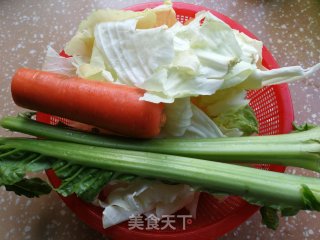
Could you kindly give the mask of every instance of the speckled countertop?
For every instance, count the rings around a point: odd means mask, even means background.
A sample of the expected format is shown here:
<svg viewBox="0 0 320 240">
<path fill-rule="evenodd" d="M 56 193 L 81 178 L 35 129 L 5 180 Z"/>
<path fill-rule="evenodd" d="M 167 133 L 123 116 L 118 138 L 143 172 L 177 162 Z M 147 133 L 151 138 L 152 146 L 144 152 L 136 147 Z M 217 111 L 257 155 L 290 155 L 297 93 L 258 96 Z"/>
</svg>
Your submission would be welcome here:
<svg viewBox="0 0 320 240">
<path fill-rule="evenodd" d="M 13 104 L 9 91 L 10 79 L 15 70 L 21 66 L 40 68 L 48 44 L 57 49 L 61 49 L 74 33 L 81 19 L 94 9 L 109 7 L 114 8 L 121 8 L 143 2 L 136 0 L 117 1 L 79 0 L 66 1 L 62 0 L 27 0 L 13 1 L 5 0 L 0 2 L 0 84 L 1 88 L 0 97 L 0 117 L 11 114 L 15 114 L 21 110 Z M 320 0 L 297 0 L 293 1 L 283 0 L 242 0 L 236 1 L 200 0 L 184 1 L 205 6 L 227 15 L 242 24 L 264 42 L 278 62 L 280 66 L 299 65 L 306 67 L 310 66 L 320 61 Z M 0 192 L 0 239 L 44 239 L 61 240 L 104 239 L 101 235 L 90 229 L 76 218 L 74 214 L 63 204 L 55 193 L 36 199 L 31 200 L 6 192 L 1 187 Z M 296 216 L 289 218 L 283 218 L 277 231 L 268 230 L 260 224 L 260 216 L 257 214 L 221 239 L 254 239 L 258 240 L 277 239 L 320 239 L 320 213 L 302 212 Z M 320 125 L 320 73 L 311 77 L 298 83 L 290 84 L 290 88 L 293 100 L 296 122 L 301 123 L 306 121 Z M 288 172 L 299 174 L 311 174 L 289 167 Z M 0 130 L 0 134 L 8 136 L 8 132 Z"/>
</svg>

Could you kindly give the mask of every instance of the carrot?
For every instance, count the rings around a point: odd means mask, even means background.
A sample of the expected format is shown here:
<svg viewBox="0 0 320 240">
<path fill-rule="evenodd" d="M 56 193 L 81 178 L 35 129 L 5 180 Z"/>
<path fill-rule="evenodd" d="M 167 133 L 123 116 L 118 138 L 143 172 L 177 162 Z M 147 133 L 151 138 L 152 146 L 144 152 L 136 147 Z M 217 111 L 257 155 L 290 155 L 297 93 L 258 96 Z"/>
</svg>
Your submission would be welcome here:
<svg viewBox="0 0 320 240">
<path fill-rule="evenodd" d="M 62 117 L 108 130 L 118 134 L 132 137 L 145 138 L 150 138 L 158 135 L 161 127 L 165 121 L 164 108 L 163 104 L 156 104 L 138 100 L 146 92 L 141 89 L 133 87 L 111 83 L 88 80 L 76 77 L 71 77 L 59 74 L 23 68 L 18 70 L 13 77 L 11 87 L 12 96 L 14 101 L 18 106 Z"/>
</svg>

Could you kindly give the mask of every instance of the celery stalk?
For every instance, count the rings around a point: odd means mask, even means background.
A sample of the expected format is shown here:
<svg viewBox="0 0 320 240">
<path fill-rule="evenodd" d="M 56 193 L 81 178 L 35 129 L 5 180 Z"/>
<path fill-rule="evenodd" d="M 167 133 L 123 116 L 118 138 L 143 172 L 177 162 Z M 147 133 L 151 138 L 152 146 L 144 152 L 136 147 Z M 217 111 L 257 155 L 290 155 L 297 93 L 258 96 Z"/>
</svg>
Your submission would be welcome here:
<svg viewBox="0 0 320 240">
<path fill-rule="evenodd" d="M 191 158 L 162 154 L 108 148 L 58 141 L 47 140 L 12 138 L 0 138 L 0 150 L 3 151 L 14 149 L 25 152 L 35 153 L 56 159 L 67 161 L 74 164 L 141 176 L 144 177 L 189 184 L 196 187 L 199 190 L 241 196 L 248 201 L 261 206 L 271 207 L 278 210 L 293 209 L 301 209 L 320 210 L 320 180 L 316 178 L 298 176 L 267 171 L 235 165 Z"/>
<path fill-rule="evenodd" d="M 320 127 L 303 132 L 280 135 L 266 136 L 235 137 L 231 138 L 205 139 L 163 139 L 141 140 L 113 137 L 100 136 L 62 128 L 40 123 L 30 119 L 21 117 L 5 117 L 0 121 L 0 125 L 13 131 L 17 131 L 35 136 L 42 137 L 53 140 L 57 140 L 97 146 L 148 152 L 162 153 L 189 157 L 229 163 L 242 163 L 273 164 L 298 167 L 320 172 Z"/>
</svg>

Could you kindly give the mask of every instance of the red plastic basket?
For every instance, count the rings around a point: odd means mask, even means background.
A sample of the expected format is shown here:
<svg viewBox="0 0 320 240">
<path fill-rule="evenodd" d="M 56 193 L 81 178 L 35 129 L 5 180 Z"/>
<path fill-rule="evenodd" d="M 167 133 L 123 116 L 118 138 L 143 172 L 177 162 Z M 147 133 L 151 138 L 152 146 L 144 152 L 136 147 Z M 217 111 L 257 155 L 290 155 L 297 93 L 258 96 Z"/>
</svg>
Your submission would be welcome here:
<svg viewBox="0 0 320 240">
<path fill-rule="evenodd" d="M 219 201 L 208 194 L 202 193 L 200 197 L 197 212 L 197 218 L 187 225 L 184 231 L 181 220 L 175 223 L 176 230 L 169 229 L 157 231 L 155 230 L 128 230 L 128 221 L 104 230 L 102 224 L 102 209 L 84 202 L 75 196 L 66 197 L 61 197 L 68 207 L 83 221 L 91 227 L 100 232 L 114 239 L 129 239 L 133 240 L 162 239 L 175 239 L 202 240 L 215 239 L 223 235 L 241 224 L 259 209 L 257 206 L 250 205 L 239 197 L 233 196 L 227 197 L 224 201 Z M 288 133 L 292 130 L 293 114 L 293 108 L 289 90 L 287 84 L 275 85 L 277 86 L 266 87 L 260 90 L 247 92 L 249 97 L 251 106 L 254 110 L 260 126 L 259 135 L 267 135 Z M 229 18 L 215 11 L 199 6 L 183 3 L 174 3 L 174 8 L 177 14 L 177 20 L 183 22 L 194 16 L 199 11 L 205 10 L 209 11 L 232 27 L 244 33 L 253 38 L 257 38 L 242 26 Z M 268 50 L 264 46 L 263 51 L 263 65 L 270 69 L 279 67 L 278 65 Z M 37 113 L 37 120 L 48 123 L 53 124 L 62 119 L 42 113 Z M 149 8 L 152 8 L 162 3 L 148 3 L 129 7 L 130 10 L 139 11 Z M 281 166 L 271 165 L 257 165 L 256 167 L 267 170 L 284 172 L 285 168 Z M 56 188 L 59 184 L 59 179 L 55 176 L 54 172 L 49 170 L 47 173 L 49 179 Z M 185 210 L 181 210 L 176 214 L 186 214 Z"/>
</svg>

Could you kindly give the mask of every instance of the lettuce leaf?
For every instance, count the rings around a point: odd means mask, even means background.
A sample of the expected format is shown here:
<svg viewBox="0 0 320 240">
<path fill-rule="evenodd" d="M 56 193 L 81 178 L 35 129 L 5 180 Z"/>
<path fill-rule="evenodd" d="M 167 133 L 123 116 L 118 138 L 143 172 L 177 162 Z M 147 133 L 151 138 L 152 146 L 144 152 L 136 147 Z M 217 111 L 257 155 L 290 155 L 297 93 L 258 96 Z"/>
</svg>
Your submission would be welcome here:
<svg viewBox="0 0 320 240">
<path fill-rule="evenodd" d="M 17 183 L 21 181 L 25 176 L 26 172 L 37 172 L 45 170 L 51 167 L 51 159 L 44 159 L 41 155 L 37 154 L 30 154 L 26 152 L 20 151 L 16 151 L 12 150 L 5 153 L 6 154 L 1 154 L 0 163 L 0 185 L 12 185 Z"/>
</svg>

